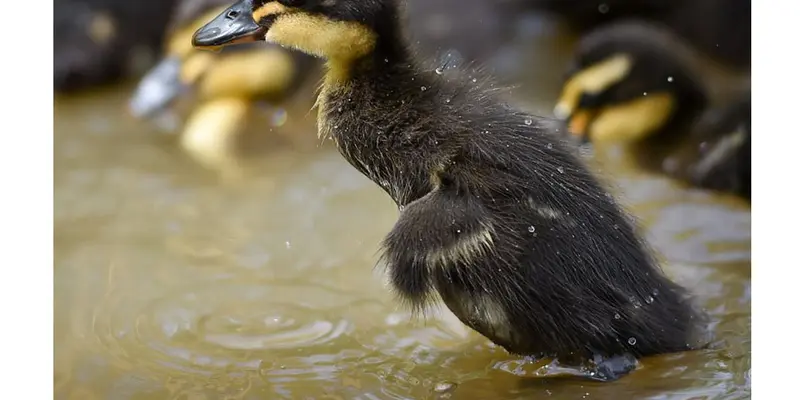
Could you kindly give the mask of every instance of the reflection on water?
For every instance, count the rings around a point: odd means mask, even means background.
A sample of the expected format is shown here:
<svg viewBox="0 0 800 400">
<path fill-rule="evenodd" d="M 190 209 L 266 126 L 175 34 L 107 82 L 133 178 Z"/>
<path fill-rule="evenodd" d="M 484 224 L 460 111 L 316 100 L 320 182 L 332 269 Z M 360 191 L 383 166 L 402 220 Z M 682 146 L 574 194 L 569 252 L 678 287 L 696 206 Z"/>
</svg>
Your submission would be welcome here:
<svg viewBox="0 0 800 400">
<path fill-rule="evenodd" d="M 664 178 L 641 174 L 615 152 L 598 150 L 603 170 L 646 229 L 647 236 L 663 257 L 666 272 L 695 291 L 712 316 L 716 343 L 710 350 L 645 358 L 640 369 L 625 379 L 609 384 L 531 378 L 539 366 L 504 352 L 458 323 L 448 312 L 417 322 L 398 306 L 373 267 L 378 244 L 398 216 L 391 199 L 353 169 L 328 146 L 318 146 L 312 114 L 303 108 L 289 109 L 279 130 L 254 136 L 267 148 L 246 179 L 223 183 L 213 174 L 199 168 L 154 130 L 121 116 L 128 92 L 121 89 L 57 102 L 55 110 L 55 390 L 57 399 L 425 399 L 629 398 L 676 399 L 750 398 L 750 212 L 744 204 L 704 192 L 682 189 Z"/>
</svg>

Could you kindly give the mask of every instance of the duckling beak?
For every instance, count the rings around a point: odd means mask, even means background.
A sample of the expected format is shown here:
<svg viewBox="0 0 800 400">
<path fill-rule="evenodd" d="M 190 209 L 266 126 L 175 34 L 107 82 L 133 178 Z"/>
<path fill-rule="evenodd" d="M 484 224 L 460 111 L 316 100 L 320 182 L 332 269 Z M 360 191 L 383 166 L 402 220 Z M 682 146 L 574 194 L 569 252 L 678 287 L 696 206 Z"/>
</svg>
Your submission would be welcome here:
<svg viewBox="0 0 800 400">
<path fill-rule="evenodd" d="M 590 124 L 594 115 L 590 112 L 585 110 L 580 110 L 566 118 L 566 122 L 568 127 L 568 132 L 572 135 L 577 138 L 581 145 L 587 144 L 591 141 L 589 132 Z"/>
<path fill-rule="evenodd" d="M 217 47 L 240 43 L 259 41 L 265 39 L 267 29 L 258 25 L 252 16 L 252 0 L 240 0 L 197 31 L 193 36 L 192 43 L 193 47 L 211 49 Z"/>
<path fill-rule="evenodd" d="M 181 81 L 180 76 L 181 62 L 179 58 L 175 57 L 169 57 L 164 59 L 156 66 L 152 68 L 140 82 L 129 102 L 129 109 L 135 118 L 143 118 L 148 117 L 161 110 L 172 102 L 177 97 L 187 89 L 187 86 Z"/>
</svg>

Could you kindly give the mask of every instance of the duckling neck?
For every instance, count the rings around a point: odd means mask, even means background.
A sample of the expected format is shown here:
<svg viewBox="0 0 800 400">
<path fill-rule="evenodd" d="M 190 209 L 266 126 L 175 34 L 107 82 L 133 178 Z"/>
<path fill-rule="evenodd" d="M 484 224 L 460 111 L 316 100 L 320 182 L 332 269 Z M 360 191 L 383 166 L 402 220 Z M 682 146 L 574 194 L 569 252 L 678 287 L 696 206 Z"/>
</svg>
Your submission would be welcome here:
<svg viewBox="0 0 800 400">
<path fill-rule="evenodd" d="M 343 50 L 337 46 L 326 46 L 330 49 L 325 52 L 326 64 L 327 69 L 324 82 L 324 86 L 339 86 L 348 85 L 351 81 L 361 79 L 371 79 L 378 75 L 384 75 L 398 72 L 404 68 L 409 69 L 414 69 L 414 61 L 398 22 L 386 22 L 376 29 L 372 29 L 362 25 L 350 23 L 342 31 L 342 42 L 346 43 Z"/>
<path fill-rule="evenodd" d="M 329 60 L 329 68 L 318 101 L 318 128 L 320 136 L 332 139 L 340 152 L 348 162 L 382 188 L 401 206 L 426 194 L 431 190 L 431 171 L 446 158 L 444 146 L 440 146 L 435 132 L 444 131 L 435 125 L 448 122 L 451 114 L 443 107 L 444 101 L 437 101 L 442 85 L 433 74 L 420 70 L 405 47 L 394 43 L 378 43 L 372 53 L 346 64 L 341 60 Z"/>
</svg>

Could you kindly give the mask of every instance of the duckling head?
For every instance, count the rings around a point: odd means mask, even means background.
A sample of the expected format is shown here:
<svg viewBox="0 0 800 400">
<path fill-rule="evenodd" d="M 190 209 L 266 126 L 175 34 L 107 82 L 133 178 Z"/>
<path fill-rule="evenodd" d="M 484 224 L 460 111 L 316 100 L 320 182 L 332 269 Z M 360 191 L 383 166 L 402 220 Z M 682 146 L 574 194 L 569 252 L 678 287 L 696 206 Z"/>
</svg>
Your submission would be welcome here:
<svg viewBox="0 0 800 400">
<path fill-rule="evenodd" d="M 210 53 L 191 46 L 191 38 L 197 30 L 226 9 L 229 2 L 225 0 L 188 0 L 179 8 L 166 42 L 165 53 L 160 63 L 143 78 L 130 102 L 131 112 L 138 117 L 148 117 L 162 111 L 181 95 L 192 90 L 205 100 L 224 98 L 252 99 L 257 97 L 273 101 L 280 101 L 292 88 L 298 75 L 297 59 L 287 51 L 277 46 L 251 46 L 241 48 L 234 52 Z"/>
<path fill-rule="evenodd" d="M 644 33 L 652 30 L 638 28 L 639 24 L 626 24 L 616 28 L 602 29 L 585 37 L 579 44 L 554 111 L 557 118 L 567 121 L 570 133 L 585 142 L 636 142 L 665 131 L 671 124 L 691 111 L 700 109 L 706 101 L 700 86 L 662 38 Z"/>
<path fill-rule="evenodd" d="M 174 20 L 166 36 L 166 42 L 164 46 L 164 53 L 159 63 L 149 70 L 140 81 L 129 102 L 129 110 L 136 118 L 145 118 L 150 117 L 164 110 L 191 87 L 213 63 L 214 58 L 209 52 L 199 52 L 190 45 L 190 38 L 195 31 L 211 18 L 215 16 L 226 8 L 222 5 L 213 3 L 222 3 L 218 0 L 211 2 L 207 1 L 191 1 L 182 3 Z M 186 3 L 196 7 L 187 12 Z"/>
<path fill-rule="evenodd" d="M 213 48 L 257 40 L 264 40 L 301 51 L 314 56 L 326 59 L 329 67 L 341 67 L 372 53 L 380 46 L 401 46 L 398 39 L 399 25 L 397 5 L 394 0 L 240 0 L 196 32 L 192 40 L 193 46 L 201 48 Z"/>
</svg>

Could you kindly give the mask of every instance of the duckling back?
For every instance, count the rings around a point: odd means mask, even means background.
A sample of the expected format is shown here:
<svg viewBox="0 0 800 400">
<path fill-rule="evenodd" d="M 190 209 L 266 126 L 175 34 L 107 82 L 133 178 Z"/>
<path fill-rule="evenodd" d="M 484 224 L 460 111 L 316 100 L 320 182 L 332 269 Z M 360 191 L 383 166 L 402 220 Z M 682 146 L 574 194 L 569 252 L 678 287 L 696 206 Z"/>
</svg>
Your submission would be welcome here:
<svg viewBox="0 0 800 400">
<path fill-rule="evenodd" d="M 737 100 L 726 106 L 707 110 L 689 134 L 689 145 L 677 156 L 691 161 L 684 163 L 677 173 L 684 180 L 696 186 L 723 192 L 733 193 L 749 201 L 751 197 L 751 101 L 749 92 L 745 98 Z"/>
</svg>

